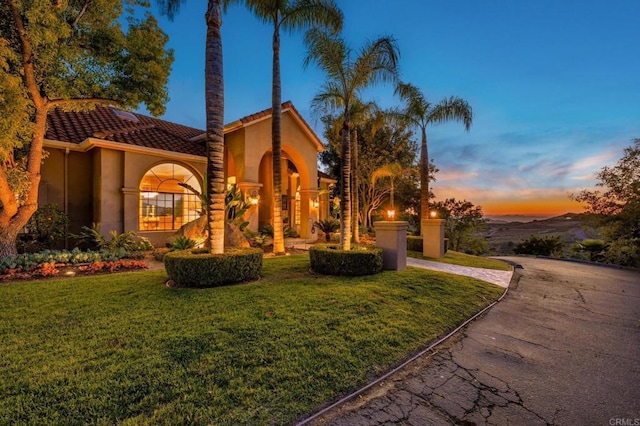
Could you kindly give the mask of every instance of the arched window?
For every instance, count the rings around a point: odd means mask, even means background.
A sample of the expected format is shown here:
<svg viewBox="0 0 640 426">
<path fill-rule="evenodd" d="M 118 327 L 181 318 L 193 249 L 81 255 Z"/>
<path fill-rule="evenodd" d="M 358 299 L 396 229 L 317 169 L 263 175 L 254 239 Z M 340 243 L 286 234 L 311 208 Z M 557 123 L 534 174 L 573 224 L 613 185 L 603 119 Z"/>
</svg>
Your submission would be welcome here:
<svg viewBox="0 0 640 426">
<path fill-rule="evenodd" d="M 199 179 L 190 171 L 181 165 L 170 163 L 164 163 L 155 166 L 148 171 L 142 179 L 139 187 L 140 191 L 139 229 L 143 231 L 158 230 L 177 230 L 184 224 L 198 218 L 201 214 L 202 207 L 200 198 L 190 190 L 179 184 L 186 184 L 201 193 L 202 189 Z"/>
</svg>

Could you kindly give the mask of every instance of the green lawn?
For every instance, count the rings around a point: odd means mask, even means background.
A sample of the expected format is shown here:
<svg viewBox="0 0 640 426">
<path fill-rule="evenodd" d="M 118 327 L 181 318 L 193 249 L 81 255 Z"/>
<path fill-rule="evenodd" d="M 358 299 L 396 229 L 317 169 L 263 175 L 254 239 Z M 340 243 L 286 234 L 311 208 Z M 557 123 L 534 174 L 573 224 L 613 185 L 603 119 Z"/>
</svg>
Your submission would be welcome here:
<svg viewBox="0 0 640 426">
<path fill-rule="evenodd" d="M 361 385 L 449 330 L 497 298 L 503 289 L 474 279 L 411 268 L 401 272 L 386 272 L 372 277 L 334 278 L 314 275 L 308 272 L 308 255 L 265 259 L 262 280 L 253 283 L 200 290 L 166 288 L 164 271 L 139 272 L 27 282 L 0 284 L 0 424 L 271 424 L 289 424 L 327 402 Z"/>
<path fill-rule="evenodd" d="M 500 260 L 484 257 L 474 256 L 459 252 L 448 250 L 444 257 L 439 259 L 427 257 L 417 251 L 407 251 L 407 256 L 409 257 L 457 265 L 489 269 L 510 271 L 513 268 L 508 264 Z"/>
</svg>

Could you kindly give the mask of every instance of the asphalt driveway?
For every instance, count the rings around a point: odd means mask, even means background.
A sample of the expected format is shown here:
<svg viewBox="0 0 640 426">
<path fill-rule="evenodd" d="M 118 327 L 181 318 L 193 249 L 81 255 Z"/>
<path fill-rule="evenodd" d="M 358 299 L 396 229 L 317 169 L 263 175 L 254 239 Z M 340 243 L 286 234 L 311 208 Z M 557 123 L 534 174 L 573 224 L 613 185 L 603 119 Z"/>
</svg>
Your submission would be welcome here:
<svg viewBox="0 0 640 426">
<path fill-rule="evenodd" d="M 582 425 L 640 425 L 640 272 L 545 259 L 511 258 L 523 266 L 515 274 L 507 297 L 484 316 L 429 356 L 420 359 L 364 395 L 316 420 L 312 424 L 353 425 Z"/>
</svg>

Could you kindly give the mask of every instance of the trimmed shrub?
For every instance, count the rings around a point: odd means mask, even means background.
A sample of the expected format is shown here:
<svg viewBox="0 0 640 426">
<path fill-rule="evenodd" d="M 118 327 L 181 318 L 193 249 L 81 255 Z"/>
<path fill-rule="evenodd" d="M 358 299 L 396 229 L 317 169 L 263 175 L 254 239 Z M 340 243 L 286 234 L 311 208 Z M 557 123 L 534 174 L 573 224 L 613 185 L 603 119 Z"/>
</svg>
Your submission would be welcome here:
<svg viewBox="0 0 640 426">
<path fill-rule="evenodd" d="M 263 250 L 256 248 L 243 248 L 241 249 L 232 249 L 222 254 L 212 254 L 205 249 L 178 251 L 167 253 L 164 258 L 164 263 L 169 279 L 173 281 L 173 287 L 211 287 L 258 279 L 262 266 Z"/>
<path fill-rule="evenodd" d="M 311 269 L 317 273 L 327 275 L 354 276 L 370 275 L 382 272 L 383 266 L 383 250 L 379 247 L 373 247 L 355 246 L 349 251 L 340 250 L 339 246 L 318 244 L 311 247 L 309 251 Z"/>
<path fill-rule="evenodd" d="M 412 251 L 416 251 L 422 253 L 423 251 L 423 238 L 420 236 L 407 236 L 407 250 Z"/>
</svg>

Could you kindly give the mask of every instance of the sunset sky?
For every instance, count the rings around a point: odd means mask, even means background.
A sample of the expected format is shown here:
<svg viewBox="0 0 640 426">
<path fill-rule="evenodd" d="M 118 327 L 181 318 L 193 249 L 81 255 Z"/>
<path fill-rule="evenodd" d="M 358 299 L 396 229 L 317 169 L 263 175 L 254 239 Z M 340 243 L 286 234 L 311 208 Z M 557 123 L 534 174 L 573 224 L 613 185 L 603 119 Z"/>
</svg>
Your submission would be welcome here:
<svg viewBox="0 0 640 426">
<path fill-rule="evenodd" d="M 438 199 L 463 198 L 483 207 L 485 214 L 553 215 L 582 209 L 567 196 L 595 184 L 594 175 L 602 166 L 614 164 L 634 137 L 640 137 L 640 0 L 543 0 L 532 2 L 508 0 L 460 0 L 450 1 L 402 0 L 337 0 L 345 15 L 343 36 L 355 50 L 367 40 L 386 34 L 396 37 L 401 52 L 400 67 L 402 80 L 417 85 L 434 103 L 451 94 L 465 98 L 474 109 L 474 123 L 468 134 L 458 123 L 437 126 L 428 130 L 430 153 L 440 171 L 432 187 Z M 223 18 L 225 86 L 225 123 L 269 107 L 271 103 L 271 28 L 238 6 L 232 6 Z M 204 89 L 204 2 L 186 1 L 173 23 L 159 16 L 160 25 L 169 35 L 175 58 L 170 84 L 170 100 L 164 119 L 199 128 L 205 128 Z M 316 68 L 302 69 L 305 52 L 302 33 L 282 35 L 282 100 L 290 100 L 322 137 L 322 128 L 308 107 L 325 77 Z M 391 86 L 380 85 L 362 96 L 385 107 L 400 105 Z"/>
</svg>

